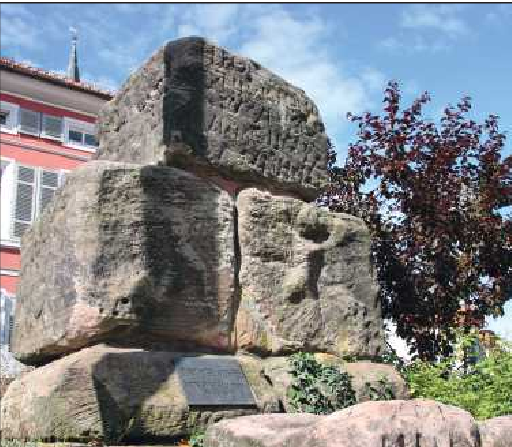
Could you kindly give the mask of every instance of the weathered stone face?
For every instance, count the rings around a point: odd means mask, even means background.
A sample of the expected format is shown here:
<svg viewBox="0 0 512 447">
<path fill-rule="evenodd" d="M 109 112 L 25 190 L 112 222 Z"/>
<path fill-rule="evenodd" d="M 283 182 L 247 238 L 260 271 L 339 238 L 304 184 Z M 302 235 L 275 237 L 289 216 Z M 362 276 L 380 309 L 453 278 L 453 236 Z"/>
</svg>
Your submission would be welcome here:
<svg viewBox="0 0 512 447">
<path fill-rule="evenodd" d="M 482 447 L 506 447 L 511 445 L 512 439 L 512 415 L 506 415 L 489 419 L 481 422 L 479 425 L 480 432 L 482 440 Z"/>
<path fill-rule="evenodd" d="M 136 72 L 126 82 L 117 96 L 105 106 L 100 115 L 100 147 L 97 158 L 145 164 L 165 163 L 200 172 L 214 171 L 244 183 L 264 185 L 277 189 L 295 191 L 305 198 L 312 199 L 327 180 L 328 141 L 317 107 L 303 92 L 251 60 L 235 55 L 200 38 L 186 38 L 170 42 L 156 53 Z"/>
<path fill-rule="evenodd" d="M 405 401 L 395 400 L 365 402 L 325 416 L 314 416 L 310 414 L 279 414 L 248 416 L 220 422 L 209 427 L 205 434 L 204 447 L 280 447 L 284 446 L 307 447 L 488 447 L 493 444 L 481 444 L 477 424 L 470 413 L 459 408 L 427 400 Z"/>
<path fill-rule="evenodd" d="M 86 442 L 100 438 L 112 445 L 149 438 L 166 439 L 183 436 L 222 419 L 244 415 L 279 411 L 278 401 L 273 395 L 268 384 L 262 376 L 251 372 L 251 359 L 240 360 L 240 364 L 254 395 L 256 406 L 250 408 L 241 406 L 193 407 L 189 405 L 177 372 L 177 365 L 183 357 L 176 353 L 130 349 L 118 349 L 102 345 L 98 345 L 77 352 L 32 371 L 10 385 L 2 401 L 0 419 L 3 439 L 52 440 L 72 439 Z M 206 358 L 227 358 L 233 361 L 237 357 L 227 356 L 206 356 Z"/>
<path fill-rule="evenodd" d="M 234 202 L 227 193 L 189 173 L 169 167 L 141 166 L 115 162 L 95 161 L 80 167 L 69 176 L 66 184 L 42 216 L 27 233 L 22 242 L 22 261 L 13 349 L 18 358 L 26 362 L 41 362 L 103 340 L 140 347 L 157 339 L 161 346 L 192 349 L 198 346 L 224 351 L 229 350 L 235 301 L 234 270 Z"/>
<path fill-rule="evenodd" d="M 274 354 L 304 350 L 340 354 L 377 355 L 384 347 L 380 307 L 377 297 L 378 289 L 371 272 L 370 259 L 370 234 L 360 219 L 348 215 L 332 213 L 290 197 L 276 196 L 254 189 L 246 189 L 238 195 L 238 233 L 241 255 L 241 269 L 239 275 L 241 298 L 237 316 L 237 348 L 268 354 Z"/>
</svg>

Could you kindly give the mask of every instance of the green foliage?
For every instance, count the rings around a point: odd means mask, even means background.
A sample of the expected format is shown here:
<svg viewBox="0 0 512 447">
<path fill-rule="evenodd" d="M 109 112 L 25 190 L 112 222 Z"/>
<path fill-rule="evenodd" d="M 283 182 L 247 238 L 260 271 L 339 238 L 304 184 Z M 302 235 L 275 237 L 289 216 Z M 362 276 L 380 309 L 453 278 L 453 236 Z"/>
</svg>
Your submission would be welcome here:
<svg viewBox="0 0 512 447">
<path fill-rule="evenodd" d="M 394 400 L 396 396 L 395 395 L 392 385 L 387 378 L 384 376 L 379 379 L 377 386 L 373 386 L 370 382 L 365 382 L 365 391 L 371 401 L 383 401 Z"/>
<path fill-rule="evenodd" d="M 299 411 L 317 414 L 328 414 L 356 403 L 355 392 L 352 387 L 350 377 L 347 373 L 342 373 L 334 366 L 326 366 L 321 364 L 315 360 L 312 354 L 306 353 L 297 353 L 290 357 L 291 375 L 295 378 L 294 382 L 288 391 L 288 395 L 290 404 Z"/>
<path fill-rule="evenodd" d="M 196 432 L 191 435 L 188 442 L 190 447 L 203 447 L 204 445 L 204 439 L 205 433 L 203 432 Z"/>
<path fill-rule="evenodd" d="M 452 332 L 454 323 L 470 326 L 482 324 L 486 315 L 502 315 L 504 303 L 512 296 L 512 220 L 499 210 L 512 204 L 512 185 L 510 181 L 512 169 L 512 155 L 504 156 L 506 136 L 499 128 L 499 116 L 491 115 L 480 124 L 470 117 L 471 99 L 464 96 L 457 105 L 446 107 L 438 125 L 425 117 L 423 111 L 430 98 L 426 92 L 405 108 L 398 82 L 390 82 L 384 93 L 384 109 L 382 114 L 365 113 L 358 116 L 349 114 L 349 119 L 358 126 L 356 141 L 349 146 L 347 159 L 343 166 L 335 166 L 335 152 L 331 150 L 329 164 L 332 182 L 319 202 L 335 211 L 356 215 L 364 219 L 372 233 L 372 252 L 384 317 L 395 322 L 397 335 L 407 340 L 423 359 L 434 360 L 438 355 L 449 356 L 454 336 Z M 460 314 L 461 300 L 467 310 Z"/>
<path fill-rule="evenodd" d="M 502 341 L 502 349 L 495 350 L 488 356 L 472 365 L 457 356 L 457 348 L 454 355 L 436 363 L 434 362 L 416 361 L 405 369 L 405 377 L 413 397 L 429 398 L 447 404 L 458 406 L 468 411 L 477 419 L 486 419 L 512 413 L 512 346 Z M 474 336 L 464 336 L 459 340 L 458 349 L 459 353 L 474 345 Z"/>
</svg>

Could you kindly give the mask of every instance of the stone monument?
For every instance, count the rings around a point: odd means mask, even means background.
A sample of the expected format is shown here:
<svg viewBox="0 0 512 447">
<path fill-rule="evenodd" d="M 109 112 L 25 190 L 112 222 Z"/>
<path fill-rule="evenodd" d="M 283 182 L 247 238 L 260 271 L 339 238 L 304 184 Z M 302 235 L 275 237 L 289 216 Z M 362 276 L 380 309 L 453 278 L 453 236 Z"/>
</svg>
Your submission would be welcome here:
<svg viewBox="0 0 512 447">
<path fill-rule="evenodd" d="M 344 355 L 377 356 L 384 346 L 378 291 L 370 263 L 370 233 L 359 218 L 329 212 L 310 203 L 327 183 L 328 140 L 317 108 L 305 93 L 249 59 L 233 55 L 201 38 L 185 38 L 164 45 L 132 76 L 100 114 L 100 146 L 96 159 L 76 169 L 22 241 L 22 268 L 13 348 L 18 359 L 38 367 L 9 386 L 1 407 L 2 435 L 7 439 L 105 440 L 110 443 L 170 441 L 223 418 L 286 410 L 286 357 L 303 350 L 340 360 Z"/>
</svg>

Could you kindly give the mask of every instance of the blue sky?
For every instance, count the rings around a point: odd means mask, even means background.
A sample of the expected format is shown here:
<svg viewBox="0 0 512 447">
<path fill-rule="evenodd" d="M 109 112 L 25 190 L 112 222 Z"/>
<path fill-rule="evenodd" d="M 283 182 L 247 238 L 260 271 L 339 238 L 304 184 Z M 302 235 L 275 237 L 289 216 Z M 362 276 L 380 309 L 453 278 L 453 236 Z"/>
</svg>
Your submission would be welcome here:
<svg viewBox="0 0 512 447">
<path fill-rule="evenodd" d="M 82 77 L 108 88 L 116 88 L 147 58 L 167 40 L 190 35 L 202 35 L 239 54 L 251 57 L 305 90 L 318 104 L 329 134 L 337 147 L 339 160 L 345 159 L 347 143 L 354 140 L 355 130 L 345 119 L 346 112 L 379 111 L 386 80 L 395 79 L 401 81 L 406 101 L 425 90 L 431 93 L 433 100 L 427 110 L 427 116 L 436 119 L 446 104 L 453 103 L 468 93 L 473 99 L 474 116 L 479 119 L 490 113 L 501 115 L 501 127 L 512 136 L 512 58 L 508 56 L 512 42 L 512 4 L 255 4 L 99 4 L 2 4 L 0 8 L 1 26 L 1 54 L 47 69 L 63 72 L 67 65 L 71 25 L 79 31 L 78 52 Z M 507 318 L 491 323 L 491 327 L 512 340 L 512 302 L 506 307 Z M 512 153 L 512 142 L 509 141 L 505 154 Z"/>
</svg>

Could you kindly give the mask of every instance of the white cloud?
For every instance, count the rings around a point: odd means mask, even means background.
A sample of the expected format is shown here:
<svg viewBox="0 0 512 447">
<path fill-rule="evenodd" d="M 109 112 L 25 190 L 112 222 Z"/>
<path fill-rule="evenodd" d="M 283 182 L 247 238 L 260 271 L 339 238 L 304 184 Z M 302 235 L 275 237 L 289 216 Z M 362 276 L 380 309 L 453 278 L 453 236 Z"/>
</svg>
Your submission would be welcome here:
<svg viewBox="0 0 512 447">
<path fill-rule="evenodd" d="M 409 54 L 420 53 L 436 53 L 448 51 L 459 38 L 470 36 L 470 29 L 461 13 L 466 9 L 467 5 L 453 4 L 443 4 L 439 5 L 429 4 L 416 4 L 404 7 L 399 17 L 399 26 L 401 30 L 398 35 L 385 38 L 378 42 L 379 48 L 392 52 L 400 52 Z"/>
<path fill-rule="evenodd" d="M 469 29 L 464 20 L 456 14 L 461 10 L 460 5 L 424 5 L 418 4 L 411 6 L 402 12 L 400 24 L 403 28 L 422 29 L 429 29 L 434 31 L 443 33 L 450 37 L 457 37 L 468 33 Z"/>
<path fill-rule="evenodd" d="M 203 5 L 195 6 L 180 17 L 179 35 L 200 34 L 244 56 L 250 57 L 293 84 L 305 90 L 306 94 L 312 98 L 318 106 L 328 131 L 331 135 L 346 124 L 345 116 L 347 111 L 360 112 L 372 106 L 371 92 L 385 78 L 378 70 L 369 68 L 361 74 L 348 74 L 340 61 L 329 52 L 329 43 L 331 25 L 314 12 L 310 12 L 306 15 L 296 16 L 280 5 Z"/>
<path fill-rule="evenodd" d="M 512 4 L 501 4 L 499 5 L 494 5 L 494 8 L 489 11 L 485 16 L 486 21 L 493 25 L 501 25 L 508 24 L 512 18 Z"/>
<path fill-rule="evenodd" d="M 26 18 L 30 18 L 31 14 L 27 8 L 23 4 L 7 3 L 3 3 L 1 6 L 1 14 L 7 16 L 13 16 Z"/>
<path fill-rule="evenodd" d="M 368 68 L 363 71 L 361 75 L 362 79 L 370 89 L 374 91 L 378 91 L 382 92 L 386 87 L 387 83 L 389 80 L 385 77 L 383 73 L 377 70 L 370 68 Z"/>
<path fill-rule="evenodd" d="M 177 29 L 177 33 L 178 37 L 182 37 L 195 36 L 200 35 L 200 32 L 201 33 L 199 29 L 193 25 L 187 24 L 182 24 L 184 25 L 179 25 Z"/>
<path fill-rule="evenodd" d="M 237 19 L 240 7 L 238 4 L 230 3 L 228 4 L 200 4 L 192 5 L 184 11 L 180 18 L 181 25 L 178 29 L 178 33 L 180 37 L 191 35 L 196 35 L 200 32 L 211 40 L 217 42 L 225 41 L 237 33 L 239 27 L 239 23 Z"/>
<path fill-rule="evenodd" d="M 396 52 L 401 52 L 411 54 L 422 52 L 437 53 L 446 51 L 450 49 L 450 45 L 441 38 L 427 39 L 419 35 L 413 37 L 403 34 L 401 34 L 399 38 L 395 37 L 389 37 L 382 40 L 378 43 L 378 46 L 387 51 Z"/>
<path fill-rule="evenodd" d="M 84 72 L 81 76 L 81 80 L 89 83 L 93 84 L 99 88 L 111 91 L 115 91 L 119 89 L 119 83 L 113 79 L 109 77 L 105 76 L 96 76 L 89 72 Z"/>
<path fill-rule="evenodd" d="M 0 23 L 1 21 L 0 40 L 2 46 L 14 46 L 29 49 L 34 49 L 41 48 L 41 35 L 40 28 L 34 26 L 33 18 L 29 11 L 21 5 L 17 4 L 2 4 L 1 8 Z"/>
</svg>

